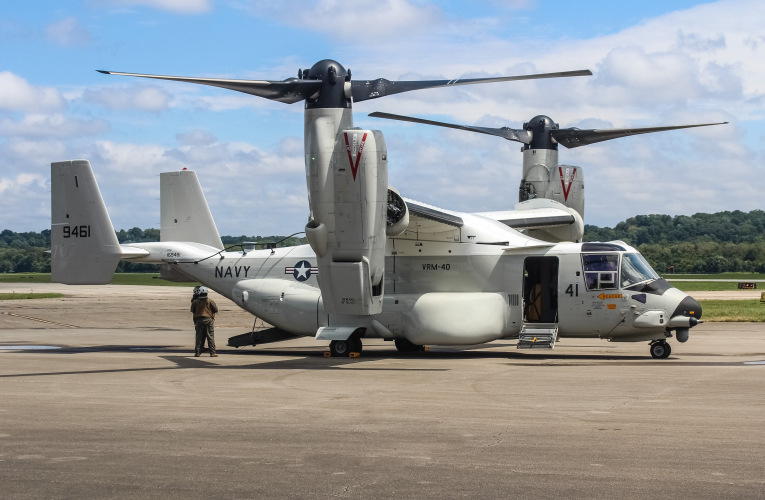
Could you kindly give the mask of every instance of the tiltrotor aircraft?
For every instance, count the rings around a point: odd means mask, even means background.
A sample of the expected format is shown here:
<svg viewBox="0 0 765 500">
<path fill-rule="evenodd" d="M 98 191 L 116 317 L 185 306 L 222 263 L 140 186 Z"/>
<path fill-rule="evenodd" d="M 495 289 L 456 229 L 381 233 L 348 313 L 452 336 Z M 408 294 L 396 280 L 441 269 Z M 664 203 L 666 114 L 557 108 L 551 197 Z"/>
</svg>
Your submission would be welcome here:
<svg viewBox="0 0 765 500">
<path fill-rule="evenodd" d="M 310 245 L 259 250 L 245 246 L 237 250 L 224 249 L 194 171 L 161 173 L 161 242 L 119 245 L 88 161 L 80 160 L 52 164 L 52 280 L 70 284 L 108 282 L 119 259 L 165 264 L 179 274 L 202 283 L 275 327 L 254 338 L 254 344 L 269 341 L 285 332 L 330 341 L 330 352 L 337 357 L 362 352 L 362 338 L 393 340 L 399 351 L 421 351 L 424 345 L 471 345 L 499 339 L 518 339 L 518 348 L 553 348 L 557 340 L 567 337 L 591 337 L 617 341 L 648 341 L 653 358 L 666 358 L 670 354 L 669 337 L 684 343 L 702 315 L 698 302 L 661 279 L 637 251 L 622 242 L 580 243 L 583 225 L 579 211 L 542 196 L 519 203 L 515 210 L 487 213 L 463 213 L 442 209 L 404 198 L 387 181 L 387 153 L 382 132 L 352 127 L 351 103 L 411 90 L 487 82 L 584 75 L 589 71 L 484 79 L 416 82 L 352 81 L 350 71 L 334 61 L 322 60 L 296 77 L 282 81 L 249 81 L 124 74 L 213 85 L 288 103 L 305 100 L 305 156 L 310 212 L 305 231 Z M 520 231 L 544 231 L 546 241 Z"/>
</svg>

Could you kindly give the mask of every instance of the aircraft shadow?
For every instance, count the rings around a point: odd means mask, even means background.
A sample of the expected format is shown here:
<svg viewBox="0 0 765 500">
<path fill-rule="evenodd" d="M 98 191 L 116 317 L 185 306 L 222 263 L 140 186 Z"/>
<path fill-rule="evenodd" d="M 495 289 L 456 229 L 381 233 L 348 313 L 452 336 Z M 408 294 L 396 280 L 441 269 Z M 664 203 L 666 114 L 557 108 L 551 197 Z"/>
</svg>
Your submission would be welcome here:
<svg viewBox="0 0 765 500">
<path fill-rule="evenodd" d="M 539 351 L 517 351 L 514 344 L 464 347 L 442 346 L 432 346 L 429 351 L 412 353 L 401 353 L 393 348 L 371 346 L 364 349 L 359 358 L 323 357 L 327 348 L 286 347 L 269 346 L 237 349 L 223 349 L 218 351 L 223 359 L 235 357 L 244 361 L 253 356 L 257 356 L 258 362 L 233 365 L 220 363 L 221 358 L 212 361 L 207 353 L 195 358 L 191 349 L 175 346 L 147 345 L 109 345 L 84 347 L 56 346 L 50 350 L 28 349 L 13 350 L 17 353 L 54 354 L 65 355 L 106 352 L 155 352 L 159 358 L 172 362 L 172 366 L 55 371 L 15 374 L 0 374 L 0 378 L 18 378 L 40 376 L 155 371 L 173 369 L 258 370 L 281 370 L 292 369 L 301 370 L 344 369 L 378 371 L 414 371 L 431 372 L 448 371 L 456 367 L 438 368 L 425 368 L 415 365 L 417 361 L 435 360 L 501 359 L 520 366 L 542 366 L 549 368 L 579 366 L 606 365 L 616 363 L 632 366 L 680 365 L 685 366 L 745 366 L 742 360 L 699 361 L 686 359 L 682 356 L 672 356 L 666 359 L 656 360 L 644 355 L 614 355 L 599 353 L 582 353 Z M 373 366 L 370 362 L 392 359 L 409 360 L 415 362 L 406 366 Z M 505 346 L 508 350 L 500 350 L 496 348 Z"/>
</svg>

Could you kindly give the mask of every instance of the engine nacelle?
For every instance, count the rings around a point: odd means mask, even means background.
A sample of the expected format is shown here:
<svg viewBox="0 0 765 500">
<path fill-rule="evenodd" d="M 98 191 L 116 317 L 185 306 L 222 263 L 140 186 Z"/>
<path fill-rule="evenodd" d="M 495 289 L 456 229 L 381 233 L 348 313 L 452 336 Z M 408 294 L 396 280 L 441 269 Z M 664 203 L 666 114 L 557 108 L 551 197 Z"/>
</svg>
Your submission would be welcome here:
<svg viewBox="0 0 765 500">
<path fill-rule="evenodd" d="M 387 201 L 387 216 L 386 235 L 395 237 L 405 232 L 409 224 L 409 213 L 407 205 L 396 189 L 392 186 L 388 188 Z"/>
<path fill-rule="evenodd" d="M 387 169 L 387 151 L 383 135 L 380 131 L 349 129 L 338 132 L 326 175 L 311 170 L 308 177 L 311 217 L 306 227 L 306 235 L 318 258 L 319 282 L 326 311 L 331 314 L 371 315 L 381 312 L 382 306 L 388 196 Z"/>
</svg>

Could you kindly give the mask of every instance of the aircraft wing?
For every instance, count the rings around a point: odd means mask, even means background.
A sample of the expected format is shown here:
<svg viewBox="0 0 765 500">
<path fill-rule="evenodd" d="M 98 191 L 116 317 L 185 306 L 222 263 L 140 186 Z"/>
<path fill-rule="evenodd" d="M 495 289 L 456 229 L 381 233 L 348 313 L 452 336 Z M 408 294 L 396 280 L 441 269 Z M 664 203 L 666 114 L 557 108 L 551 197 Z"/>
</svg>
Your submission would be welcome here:
<svg viewBox="0 0 765 500">
<path fill-rule="evenodd" d="M 453 242 L 461 240 L 461 232 L 465 222 L 461 214 L 409 199 L 404 198 L 409 214 L 409 223 L 405 232 L 397 237 L 404 239 L 425 239 L 433 241 L 444 241 Z"/>
<path fill-rule="evenodd" d="M 574 241 L 581 241 L 583 236 L 584 224 L 582 217 L 576 210 L 553 200 L 541 198 L 521 202 L 517 204 L 514 210 L 494 212 L 477 213 L 476 215 L 495 220 L 535 238 L 551 242 Z"/>
<path fill-rule="evenodd" d="M 574 215 L 566 211 L 555 208 L 539 208 L 532 210 L 516 210 L 479 213 L 475 214 L 485 217 L 496 220 L 514 229 L 535 229 L 564 226 L 574 224 L 576 220 Z"/>
<path fill-rule="evenodd" d="M 410 212 L 410 221 L 412 216 L 416 218 L 446 225 L 458 228 L 462 227 L 464 224 L 463 218 L 458 213 L 450 211 L 405 198 L 405 201 Z"/>
<path fill-rule="evenodd" d="M 400 239 L 409 239 L 451 242 L 468 242 L 504 246 L 510 249 L 541 245 L 549 247 L 549 243 L 543 243 L 538 240 L 508 229 L 499 230 L 494 219 L 475 214 L 452 211 L 409 199 L 405 199 L 409 214 L 409 225 L 405 232 L 396 237 Z"/>
</svg>

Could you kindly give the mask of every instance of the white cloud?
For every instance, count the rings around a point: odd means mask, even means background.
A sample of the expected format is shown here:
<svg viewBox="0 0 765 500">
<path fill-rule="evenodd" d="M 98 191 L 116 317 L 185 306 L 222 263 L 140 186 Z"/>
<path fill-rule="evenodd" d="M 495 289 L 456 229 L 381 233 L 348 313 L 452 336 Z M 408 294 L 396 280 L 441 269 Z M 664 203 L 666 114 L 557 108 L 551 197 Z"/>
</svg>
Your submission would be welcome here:
<svg viewBox="0 0 765 500">
<path fill-rule="evenodd" d="M 186 146 L 208 146 L 218 141 L 213 134 L 203 130 L 196 129 L 188 132 L 177 134 L 176 137 L 180 144 Z"/>
<path fill-rule="evenodd" d="M 0 120 L 0 135 L 16 137 L 55 137 L 59 138 L 70 137 L 78 137 L 103 133 L 109 129 L 108 123 L 100 119 L 94 119 L 86 120 L 69 118 L 61 114 L 56 113 L 51 115 L 41 114 L 26 114 L 20 122 L 9 119 Z"/>
<path fill-rule="evenodd" d="M 8 110 L 29 112 L 50 111 L 57 111 L 63 109 L 66 104 L 64 99 L 57 89 L 49 87 L 39 87 L 29 84 L 27 80 L 9 71 L 0 72 L 0 110 L 4 109 Z"/>
<path fill-rule="evenodd" d="M 21 173 L 13 177 L 4 178 L 0 178 L 0 194 L 5 195 L 10 195 L 14 192 L 18 193 L 22 193 L 32 187 L 45 188 L 47 181 L 43 176 L 35 174 Z"/>
<path fill-rule="evenodd" d="M 173 96 L 157 86 L 149 85 L 134 85 L 130 86 L 121 86 L 105 87 L 93 90 L 88 89 L 83 92 L 82 97 L 84 101 L 104 106 L 110 109 L 119 110 L 124 110 L 135 109 L 145 111 L 163 111 L 168 108 L 173 98 Z"/>
<path fill-rule="evenodd" d="M 414 36 L 430 23 L 438 23 L 443 16 L 441 9 L 433 5 L 421 4 L 405 0 L 355 0 L 351 2 L 340 0 L 300 0 L 291 2 L 289 8 L 285 8 L 284 4 L 270 0 L 250 0 L 248 4 L 251 12 L 258 16 L 271 18 L 287 25 L 303 27 L 309 27 L 313 31 L 322 33 L 334 39 L 347 39 L 363 35 L 368 42 L 372 39 L 395 35 Z"/>
<path fill-rule="evenodd" d="M 102 0 L 101 3 L 103 3 L 120 6 L 142 6 L 184 14 L 199 14 L 207 12 L 212 9 L 212 0 Z"/>
<path fill-rule="evenodd" d="M 86 45 L 91 41 L 91 33 L 74 17 L 68 17 L 48 25 L 45 30 L 46 37 L 59 45 L 71 46 Z"/>
<path fill-rule="evenodd" d="M 272 151 L 264 151 L 250 144 L 228 143 L 186 144 L 171 148 L 150 144 L 119 143 L 112 141 L 99 141 L 89 148 L 69 153 L 73 157 L 85 157 L 89 159 L 116 228 L 143 227 L 159 227 L 159 173 L 186 168 L 196 171 L 221 234 L 239 234 L 262 235 L 301 231 L 308 213 L 306 189 L 303 168 L 302 140 L 286 139 Z"/>
<path fill-rule="evenodd" d="M 28 173 L 24 172 L 9 175 L 5 173 L 10 166 L 4 160 L 0 170 L 0 188 L 0 213 L 4 214 L 2 221 L 3 225 L 0 229 L 10 229 L 18 231 L 39 231 L 49 226 L 50 212 L 49 176 L 41 173 Z M 23 210 L 18 209 L 23 206 Z"/>
</svg>

